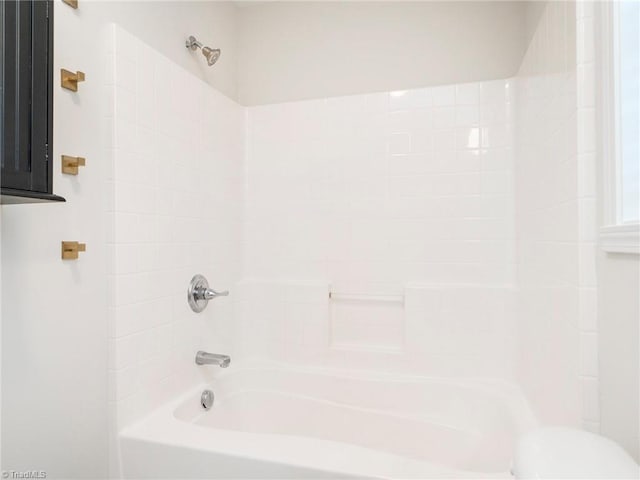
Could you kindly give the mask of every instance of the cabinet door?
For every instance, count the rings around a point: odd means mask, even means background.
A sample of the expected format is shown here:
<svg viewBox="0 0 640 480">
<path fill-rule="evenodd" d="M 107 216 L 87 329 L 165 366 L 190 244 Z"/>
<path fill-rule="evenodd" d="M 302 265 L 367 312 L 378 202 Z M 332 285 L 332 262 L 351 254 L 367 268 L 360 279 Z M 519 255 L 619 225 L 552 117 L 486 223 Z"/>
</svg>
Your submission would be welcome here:
<svg viewBox="0 0 640 480">
<path fill-rule="evenodd" d="M 0 16 L 2 48 L 2 77 L 0 145 L 1 183 L 4 194 L 4 189 L 50 194 L 52 190 L 52 173 L 50 161 L 52 142 L 52 34 L 51 1 L 0 1 Z"/>
</svg>

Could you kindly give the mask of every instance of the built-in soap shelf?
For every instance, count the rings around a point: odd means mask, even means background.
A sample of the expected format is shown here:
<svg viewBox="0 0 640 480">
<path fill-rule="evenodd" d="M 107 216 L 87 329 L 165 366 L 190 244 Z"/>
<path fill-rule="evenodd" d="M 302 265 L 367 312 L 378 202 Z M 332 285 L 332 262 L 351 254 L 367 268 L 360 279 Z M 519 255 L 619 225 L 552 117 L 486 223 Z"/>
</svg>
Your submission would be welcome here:
<svg viewBox="0 0 640 480">
<path fill-rule="evenodd" d="M 400 353 L 404 351 L 405 335 L 404 294 L 396 294 L 341 292 L 330 288 L 328 293 L 329 307 L 330 347 L 337 350 L 368 352 Z"/>
</svg>

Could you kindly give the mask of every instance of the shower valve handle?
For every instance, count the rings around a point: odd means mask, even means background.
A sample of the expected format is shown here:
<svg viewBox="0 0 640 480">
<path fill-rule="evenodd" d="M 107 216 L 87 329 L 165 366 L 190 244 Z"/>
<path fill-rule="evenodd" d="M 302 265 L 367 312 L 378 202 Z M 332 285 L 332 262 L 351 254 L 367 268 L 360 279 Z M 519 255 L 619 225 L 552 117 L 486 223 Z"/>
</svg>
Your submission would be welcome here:
<svg viewBox="0 0 640 480">
<path fill-rule="evenodd" d="M 199 313 L 205 309 L 209 301 L 220 296 L 228 296 L 230 291 L 217 291 L 210 288 L 208 282 L 204 276 L 200 275 L 195 275 L 192 279 L 189 286 L 187 294 L 187 298 L 189 305 L 194 312 Z"/>
<path fill-rule="evenodd" d="M 219 292 L 209 288 L 205 289 L 201 289 L 195 292 L 196 299 L 200 299 L 209 300 L 213 299 L 219 296 L 229 296 L 229 290 Z"/>
</svg>

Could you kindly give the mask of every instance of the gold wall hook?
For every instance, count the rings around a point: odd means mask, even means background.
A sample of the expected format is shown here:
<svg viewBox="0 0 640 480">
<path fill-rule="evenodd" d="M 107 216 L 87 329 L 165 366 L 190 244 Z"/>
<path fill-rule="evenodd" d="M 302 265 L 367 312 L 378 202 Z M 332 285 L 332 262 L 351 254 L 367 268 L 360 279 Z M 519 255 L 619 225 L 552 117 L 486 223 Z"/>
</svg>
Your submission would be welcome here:
<svg viewBox="0 0 640 480">
<path fill-rule="evenodd" d="M 67 174 L 74 175 L 78 175 L 80 165 L 81 166 L 85 166 L 87 160 L 83 157 L 76 157 L 65 155 L 61 155 L 61 165 L 62 173 Z"/>
<path fill-rule="evenodd" d="M 76 92 L 78 89 L 78 83 L 85 81 L 85 74 L 80 71 L 74 73 L 65 69 L 61 69 L 61 86 L 66 89 Z"/>
<path fill-rule="evenodd" d="M 61 246 L 61 258 L 64 260 L 71 260 L 78 259 L 79 252 L 86 252 L 86 244 L 75 241 L 62 241 Z"/>
<path fill-rule="evenodd" d="M 75 9 L 79 8 L 78 7 L 78 0 L 62 0 L 63 2 L 64 3 Z"/>
</svg>

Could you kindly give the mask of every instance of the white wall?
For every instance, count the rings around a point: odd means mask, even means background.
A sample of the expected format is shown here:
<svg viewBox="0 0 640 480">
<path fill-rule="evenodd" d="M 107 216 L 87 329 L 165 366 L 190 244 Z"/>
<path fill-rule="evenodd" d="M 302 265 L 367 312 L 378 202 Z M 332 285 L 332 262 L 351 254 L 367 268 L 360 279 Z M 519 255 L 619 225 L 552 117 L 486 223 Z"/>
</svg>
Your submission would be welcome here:
<svg viewBox="0 0 640 480">
<path fill-rule="evenodd" d="M 599 258 L 598 272 L 599 280 L 598 296 L 599 366 L 601 422 L 601 433 L 622 445 L 636 460 L 640 459 L 640 402 L 639 397 L 640 383 L 640 296 L 640 262 L 637 256 L 618 254 L 607 254 L 602 252 Z"/>
<path fill-rule="evenodd" d="M 544 0 L 538 1 L 529 1 L 525 2 L 525 20 L 526 46 L 528 47 L 537 30 L 541 18 L 545 10 L 547 2 Z"/>
<path fill-rule="evenodd" d="M 2 458 L 4 470 L 45 470 L 50 478 L 102 478 L 106 473 L 107 429 L 106 378 L 106 276 L 104 250 L 101 246 L 105 232 L 102 219 L 95 214 L 102 209 L 104 194 L 102 176 L 104 133 L 102 80 L 104 57 L 101 53 L 101 33 L 92 22 L 81 22 L 68 6 L 55 4 L 55 72 L 62 67 L 83 70 L 88 74 L 77 95 L 54 85 L 54 190 L 68 200 L 63 204 L 16 205 L 2 206 L 2 271 L 3 277 L 2 334 Z M 59 159 L 61 154 L 86 156 L 87 164 L 78 177 L 61 175 Z M 62 261 L 60 257 L 61 240 L 78 240 L 87 244 L 87 250 L 78 261 Z M 78 43 L 78 38 L 91 40 Z"/>
<path fill-rule="evenodd" d="M 173 2 L 97 2 L 80 0 L 80 9 L 74 10 L 60 2 L 55 3 L 55 73 L 61 68 L 84 71 L 88 77 L 75 94 L 54 85 L 54 191 L 68 199 L 66 204 L 2 206 L 2 357 L 2 469 L 46 470 L 49 478 L 104 478 L 107 474 L 107 280 L 105 239 L 106 231 L 102 216 L 107 192 L 105 182 L 108 98 L 104 89 L 107 72 L 107 26 L 110 21 L 118 21 L 139 32 L 182 66 L 201 76 L 206 69 L 207 80 L 234 96 L 233 37 L 234 5 Z M 223 54 L 215 72 L 203 65 L 203 59 L 193 56 L 183 46 L 183 33 L 202 36 L 203 42 L 222 46 Z M 61 174 L 58 160 L 61 154 L 80 155 L 87 157 L 87 165 L 76 178 Z M 79 240 L 87 243 L 87 250 L 78 261 L 61 261 L 60 240 Z"/>
<path fill-rule="evenodd" d="M 339 367 L 378 368 L 446 375 L 511 376 L 513 331 L 510 288 L 513 282 L 513 214 L 510 81 L 493 81 L 270 105 L 249 108 L 245 264 L 246 292 L 245 337 L 262 341 L 248 349 L 278 360 L 327 364 Z M 329 283 L 333 292 L 404 296 L 399 302 L 328 300 Z"/>
<path fill-rule="evenodd" d="M 622 445 L 636 460 L 640 462 L 640 259 L 638 255 L 628 254 L 607 253 L 601 250 L 597 257 L 598 287 L 597 291 L 598 321 L 597 320 L 599 365 L 601 433 Z M 603 6 L 596 4 L 592 18 L 587 20 L 585 31 L 595 32 L 597 45 L 607 44 L 599 36 L 603 34 L 600 24 Z M 605 209 L 611 206 L 605 204 L 607 186 L 604 179 L 598 182 L 598 226 L 606 226 Z M 607 160 L 601 150 L 598 159 L 599 172 L 605 172 Z M 596 55 L 594 66 L 598 73 L 602 70 L 602 59 Z M 599 115 L 599 119 L 605 119 L 607 115 Z M 594 85 L 600 87 L 601 83 L 595 81 Z M 603 108 L 602 102 L 597 108 Z"/>
<path fill-rule="evenodd" d="M 307 99 L 505 78 L 515 74 L 526 46 L 524 2 L 258 2 L 239 9 L 238 90 L 241 104 L 251 105 Z"/>
<path fill-rule="evenodd" d="M 73 13 L 82 21 L 93 21 L 102 24 L 115 23 L 130 31 L 135 32 L 136 36 L 159 51 L 188 72 L 205 81 L 232 99 L 237 99 L 237 6 L 231 1 L 160 1 L 156 2 L 119 0 L 115 1 L 84 1 L 81 8 Z M 189 35 L 193 35 L 205 45 L 222 49 L 222 54 L 215 66 L 209 67 L 199 51 L 195 52 L 186 49 L 184 42 Z"/>
</svg>

